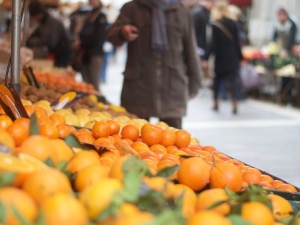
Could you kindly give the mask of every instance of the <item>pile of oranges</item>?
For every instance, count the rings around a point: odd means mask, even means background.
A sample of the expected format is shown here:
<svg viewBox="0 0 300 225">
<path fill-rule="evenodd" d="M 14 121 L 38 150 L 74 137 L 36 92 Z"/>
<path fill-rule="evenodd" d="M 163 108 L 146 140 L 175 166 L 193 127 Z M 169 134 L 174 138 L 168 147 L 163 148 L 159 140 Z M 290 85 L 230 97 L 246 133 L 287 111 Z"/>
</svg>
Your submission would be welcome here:
<svg viewBox="0 0 300 225">
<path fill-rule="evenodd" d="M 30 224 L 35 224 L 39 219 L 39 214 L 43 214 L 45 224 L 78 225 L 92 224 L 133 225 L 146 224 L 155 220 L 156 214 L 144 211 L 132 202 L 122 202 L 110 217 L 103 218 L 98 216 L 106 213 L 111 204 L 115 202 L 113 197 L 125 188 L 123 166 L 127 160 L 133 157 L 143 161 L 147 166 L 149 174 L 142 177 L 141 182 L 152 190 L 161 192 L 164 197 L 177 203 L 182 196 L 182 204 L 181 213 L 186 225 L 211 224 L 233 224 L 229 217 L 232 208 L 226 188 L 234 192 L 241 192 L 254 185 L 258 185 L 266 189 L 273 189 L 291 192 L 298 192 L 294 186 L 261 173 L 261 171 L 228 156 L 220 152 L 211 146 L 203 146 L 187 131 L 173 128 L 164 123 L 152 124 L 143 120 L 137 120 L 131 123 L 112 118 L 94 123 L 91 129 L 74 127 L 66 124 L 64 117 L 58 113 L 50 113 L 41 107 L 34 107 L 29 105 L 24 107 L 28 114 L 36 116 L 36 124 L 32 124 L 29 118 L 20 118 L 13 121 L 5 114 L 0 115 L 0 144 L 7 147 L 9 153 L 0 153 L 0 177 L 9 177 L 11 182 L 0 188 L 0 209 L 2 204 L 5 208 L 5 222 L 0 219 L 3 224 L 14 225 L 24 224 L 20 219 L 19 213 Z M 250 223 L 267 225 L 280 224 L 278 219 L 293 215 L 293 209 L 288 201 L 276 195 L 267 195 L 273 206 L 272 210 L 260 202 L 251 202 L 243 203 L 239 216 Z M 82 146 L 89 146 L 90 150 L 84 150 L 79 147 L 71 147 L 63 140 L 72 134 Z M 166 177 L 156 176 L 166 168 L 178 168 Z M 32 125 L 37 126 L 38 134 L 32 134 Z M 219 201 L 225 202 L 208 210 L 209 207 Z"/>
</svg>

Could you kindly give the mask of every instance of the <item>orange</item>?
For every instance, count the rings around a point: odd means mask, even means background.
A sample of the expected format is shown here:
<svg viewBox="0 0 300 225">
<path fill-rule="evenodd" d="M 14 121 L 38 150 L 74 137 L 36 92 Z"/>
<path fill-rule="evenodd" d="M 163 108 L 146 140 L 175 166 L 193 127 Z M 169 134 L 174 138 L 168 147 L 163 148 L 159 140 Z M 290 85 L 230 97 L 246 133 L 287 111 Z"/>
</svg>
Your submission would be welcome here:
<svg viewBox="0 0 300 225">
<path fill-rule="evenodd" d="M 8 115 L 4 114 L 2 115 L 0 115 L 0 128 L 6 129 L 7 128 L 14 122 L 12 120 Z"/>
<path fill-rule="evenodd" d="M 184 130 L 179 130 L 175 132 L 176 137 L 175 146 L 177 146 L 179 148 L 185 147 L 189 145 L 191 140 L 191 136 L 190 133 Z"/>
<path fill-rule="evenodd" d="M 28 130 L 30 129 L 30 119 L 22 117 L 21 118 L 17 118 L 16 121 L 15 119 L 13 123 L 22 125 L 24 127 Z"/>
<path fill-rule="evenodd" d="M 243 173 L 243 181 L 247 182 L 249 184 L 259 184 L 261 181 L 262 180 L 261 175 L 262 175 L 260 171 L 258 169 L 252 168 L 250 169 L 249 169 Z"/>
<path fill-rule="evenodd" d="M 121 135 L 122 139 L 129 139 L 133 141 L 136 141 L 139 137 L 139 130 L 136 126 L 129 124 L 123 127 L 121 131 Z"/>
<path fill-rule="evenodd" d="M 272 211 L 275 218 L 278 219 L 288 217 L 292 215 L 293 215 L 293 208 L 289 201 L 282 197 L 278 195 L 274 194 L 268 194 L 268 196 L 271 200 L 272 206 Z"/>
<path fill-rule="evenodd" d="M 174 146 L 175 145 L 176 137 L 175 132 L 173 130 L 169 129 L 167 130 L 163 130 L 162 133 L 162 138 L 160 144 L 166 147 L 170 146 Z"/>
<path fill-rule="evenodd" d="M 13 207 L 14 208 L 27 220 L 31 223 L 33 223 L 34 222 L 36 218 L 38 213 L 38 209 L 36 204 L 32 198 L 24 191 L 17 188 L 11 187 L 4 187 L 0 189 L 0 201 L 3 205 L 5 209 L 5 217 L 6 221 L 5 224 L 12 225 L 22 225 L 21 220 L 20 222 L 13 211 Z"/>
<path fill-rule="evenodd" d="M 196 213 L 193 217 L 189 218 L 186 224 L 187 225 L 231 225 L 231 222 L 225 217 L 224 217 L 217 213 L 212 211 L 203 211 Z"/>
<path fill-rule="evenodd" d="M 65 139 L 67 137 L 71 134 L 71 132 L 69 128 L 69 126 L 64 124 L 65 125 L 58 125 L 57 128 L 59 134 L 59 138 Z"/>
<path fill-rule="evenodd" d="M 96 138 L 104 137 L 108 137 L 110 135 L 111 131 L 110 125 L 106 122 L 102 121 L 98 121 L 93 125 L 92 130 L 93 136 Z"/>
<path fill-rule="evenodd" d="M 137 212 L 132 215 L 124 216 L 122 216 L 116 220 L 113 224 L 116 225 L 135 225 L 150 224 L 153 219 L 154 219 L 154 215 L 150 213 L 144 212 Z"/>
<path fill-rule="evenodd" d="M 70 182 L 68 178 L 65 174 L 58 170 L 54 169 L 50 169 L 46 171 L 37 171 L 29 175 L 22 185 L 22 189 L 28 193 L 38 204 L 40 204 L 48 198 L 54 194 L 58 193 L 62 193 L 71 194 L 72 190 Z"/>
<path fill-rule="evenodd" d="M 159 156 L 160 159 L 167 154 L 167 150 L 166 147 L 162 146 L 164 145 L 158 144 L 154 144 L 156 145 L 152 145 L 150 148 L 151 151 L 155 153 L 155 154 Z"/>
<path fill-rule="evenodd" d="M 117 121 L 113 120 L 108 120 L 106 121 L 110 126 L 110 131 L 111 129 L 110 135 L 114 135 L 119 133 L 120 129 L 120 125 Z"/>
<path fill-rule="evenodd" d="M 201 192 L 198 196 L 196 206 L 196 212 L 206 210 L 211 206 L 217 202 L 223 201 L 227 201 L 229 198 L 226 193 L 224 189 L 220 188 L 216 188 L 212 189 L 208 189 Z M 210 209 L 211 210 L 225 216 L 226 215 L 230 212 L 230 206 L 228 203 L 224 203 L 222 204 Z"/>
<path fill-rule="evenodd" d="M 13 139 L 17 148 L 18 147 L 29 137 L 29 129 L 28 129 L 22 125 L 18 123 L 14 123 L 10 125 L 6 130 L 10 135 Z"/>
<path fill-rule="evenodd" d="M 41 117 L 37 119 L 37 122 L 40 128 L 43 124 L 47 123 L 50 124 L 48 123 L 52 124 L 52 121 L 47 117 Z"/>
<path fill-rule="evenodd" d="M 75 135 L 80 142 L 81 143 L 88 143 L 92 144 L 96 141 L 95 140 L 94 136 L 90 133 L 81 133 L 77 132 Z"/>
<path fill-rule="evenodd" d="M 40 107 L 35 107 L 35 112 L 38 119 L 42 117 L 47 117 L 47 112 L 44 108 Z"/>
<path fill-rule="evenodd" d="M 21 146 L 20 145 L 19 153 L 25 153 L 34 157 L 44 162 L 45 161 L 50 158 L 53 159 L 54 154 L 53 147 L 52 147 L 50 139 L 41 135 L 34 135 L 32 136 L 31 136 L 23 142 Z"/>
<path fill-rule="evenodd" d="M 64 125 L 65 124 L 65 120 L 63 116 L 61 114 L 57 113 L 54 113 L 50 115 L 49 118 L 54 125 L 56 126 L 60 125 Z"/>
<path fill-rule="evenodd" d="M 67 168 L 71 173 L 75 173 L 88 166 L 94 164 L 100 164 L 99 156 L 95 151 L 91 150 L 89 151 L 81 151 L 75 154 L 75 155 L 69 162 Z"/>
<path fill-rule="evenodd" d="M 120 180 L 111 178 L 105 178 L 93 184 L 82 191 L 79 196 L 80 201 L 83 203 L 88 212 L 89 217 L 90 219 L 94 219 L 99 215 L 109 206 L 112 201 L 113 198 L 117 191 L 121 190 L 123 187 L 122 183 Z"/>
<path fill-rule="evenodd" d="M 108 177 L 109 173 L 109 168 L 101 165 L 99 164 L 93 164 L 87 167 L 86 167 L 78 172 L 75 179 L 74 186 L 75 184 L 75 189 L 80 192 L 81 191 L 85 188 L 104 178 Z"/>
<path fill-rule="evenodd" d="M 50 225 L 88 225 L 88 216 L 86 211 L 83 205 L 80 201 L 70 194 L 59 193 L 50 197 L 44 201 L 41 207 L 41 212 L 43 213 L 45 224 Z"/>
<path fill-rule="evenodd" d="M 280 190 L 294 193 L 297 192 L 297 189 L 295 188 L 296 187 L 290 184 L 282 184 L 276 187 L 278 188 L 275 189 Z"/>
<path fill-rule="evenodd" d="M 155 144 L 159 144 L 161 142 L 162 138 L 162 128 L 160 128 L 154 125 L 150 124 L 146 124 L 142 127 L 141 131 L 141 135 L 142 141 L 148 145 L 149 147 Z"/>
<path fill-rule="evenodd" d="M 35 105 L 25 105 L 24 107 L 26 112 L 30 118 L 35 112 Z"/>
<path fill-rule="evenodd" d="M 273 178 L 271 176 L 264 174 L 261 175 L 261 180 L 263 181 L 272 182 L 273 180 Z"/>
<path fill-rule="evenodd" d="M 193 190 L 187 186 L 182 184 L 175 184 L 177 185 L 172 185 L 168 186 L 167 193 L 168 194 L 177 202 L 179 198 L 179 197 L 183 196 L 182 215 L 187 218 L 188 218 L 194 215 L 195 213 L 195 208 L 197 200 L 197 196 Z"/>
<path fill-rule="evenodd" d="M 74 153 L 70 146 L 66 144 L 63 140 L 59 139 L 54 139 L 50 141 L 53 148 L 53 162 L 56 167 L 60 162 L 66 161 L 69 161 L 74 155 Z"/>
<path fill-rule="evenodd" d="M 10 148 L 10 150 L 14 150 L 15 146 L 15 142 L 13 138 L 9 133 L 9 132 L 6 131 L 2 128 L 0 128 L 0 143 Z"/>
<path fill-rule="evenodd" d="M 275 189 L 279 186 L 285 183 L 281 180 L 278 180 L 276 179 L 270 182 L 271 184 Z"/>
<path fill-rule="evenodd" d="M 57 128 L 54 124 L 50 123 L 46 123 L 40 126 L 40 134 L 51 139 L 58 139 L 59 137 L 59 133 Z"/>
<path fill-rule="evenodd" d="M 274 225 L 274 220 L 273 215 L 270 209 L 264 204 L 260 202 L 245 202 L 247 203 L 243 203 L 242 208 L 241 215 L 244 219 L 253 224 L 258 225 Z"/>
<path fill-rule="evenodd" d="M 149 146 L 144 143 L 140 141 L 135 141 L 137 142 L 134 142 L 131 146 L 133 149 L 139 153 L 147 152 L 150 151 Z"/>
<path fill-rule="evenodd" d="M 242 186 L 243 179 L 242 174 L 239 168 L 233 164 L 227 163 L 228 162 L 224 162 L 222 163 L 216 164 L 212 169 L 210 173 L 210 187 L 213 188 L 223 188 L 227 187 L 236 192 L 241 190 Z"/>
<path fill-rule="evenodd" d="M 115 178 L 121 180 L 123 179 L 123 167 L 124 163 L 128 160 L 130 156 L 126 155 L 126 156 L 119 157 L 119 158 L 115 160 L 110 170 L 109 176 L 113 178 Z"/>
<path fill-rule="evenodd" d="M 194 157 L 187 159 L 182 162 L 180 167 L 177 173 L 179 183 L 184 184 L 191 188 L 195 191 L 198 191 L 202 189 L 208 184 L 209 180 L 210 173 L 210 169 L 208 165 L 203 159 L 197 157 Z"/>
</svg>

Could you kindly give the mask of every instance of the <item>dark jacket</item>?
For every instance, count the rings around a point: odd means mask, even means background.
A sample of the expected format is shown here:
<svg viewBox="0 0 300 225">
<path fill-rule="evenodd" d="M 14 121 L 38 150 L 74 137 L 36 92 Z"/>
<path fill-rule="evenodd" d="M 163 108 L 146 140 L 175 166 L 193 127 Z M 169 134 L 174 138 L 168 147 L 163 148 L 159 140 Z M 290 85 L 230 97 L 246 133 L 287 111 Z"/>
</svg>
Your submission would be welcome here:
<svg viewBox="0 0 300 225">
<path fill-rule="evenodd" d="M 211 44 L 209 50 L 205 56 L 206 61 L 209 57 L 211 53 L 215 55 L 214 69 L 217 74 L 223 74 L 235 72 L 238 70 L 242 57 L 241 49 L 239 43 L 237 24 L 232 20 L 225 18 L 219 21 L 229 32 L 233 37 L 232 41 L 215 23 L 212 23 L 212 37 Z"/>
<path fill-rule="evenodd" d="M 103 14 L 100 10 L 100 8 L 94 8 L 87 16 L 79 36 L 80 36 L 81 46 L 81 47 L 85 49 L 85 54 L 83 60 L 84 63 L 88 63 L 92 56 L 103 56 L 104 52 L 103 51 L 103 45 L 105 41 L 106 33 L 107 20 L 105 14 Z"/>
<path fill-rule="evenodd" d="M 286 25 L 286 29 L 288 30 L 280 30 L 279 27 L 275 27 L 275 30 L 273 36 L 273 41 L 277 41 L 280 37 L 281 35 L 284 40 L 282 41 L 285 42 L 283 48 L 284 48 L 291 53 L 293 45 L 296 43 L 297 30 L 297 26 L 295 22 L 291 19 L 289 17 Z"/>
<path fill-rule="evenodd" d="M 66 67 L 69 63 L 71 55 L 71 36 L 60 21 L 52 16 L 46 12 L 43 17 L 39 26 L 28 38 L 26 42 L 26 46 L 35 49 L 41 49 L 46 47 L 49 53 L 54 55 L 55 58 L 54 65 L 60 67 Z"/>
<path fill-rule="evenodd" d="M 204 50 L 205 53 L 207 50 L 208 44 L 206 38 L 207 40 L 207 26 L 209 25 L 210 15 L 210 11 L 205 8 L 201 6 L 200 8 L 193 13 L 193 22 L 194 20 L 196 38 L 198 47 Z"/>
<path fill-rule="evenodd" d="M 147 0 L 134 0 L 125 4 L 122 8 L 119 16 L 108 32 L 108 40 L 116 45 L 121 45 L 125 41 L 120 37 L 120 32 L 123 26 L 127 24 L 131 24 L 137 27 L 139 36 L 136 40 L 128 43 L 128 55 L 124 75 L 124 79 L 121 98 L 121 104 L 130 112 L 135 114 L 140 117 L 145 118 L 151 117 L 168 118 L 173 117 L 177 118 L 186 115 L 187 102 L 190 94 L 196 94 L 200 86 L 200 73 L 199 60 L 196 51 L 196 46 L 193 25 L 189 11 L 180 3 L 173 3 L 170 9 L 166 11 L 167 32 L 169 45 L 169 49 L 162 53 L 158 53 L 152 50 L 151 45 L 151 15 L 152 9 Z"/>
</svg>

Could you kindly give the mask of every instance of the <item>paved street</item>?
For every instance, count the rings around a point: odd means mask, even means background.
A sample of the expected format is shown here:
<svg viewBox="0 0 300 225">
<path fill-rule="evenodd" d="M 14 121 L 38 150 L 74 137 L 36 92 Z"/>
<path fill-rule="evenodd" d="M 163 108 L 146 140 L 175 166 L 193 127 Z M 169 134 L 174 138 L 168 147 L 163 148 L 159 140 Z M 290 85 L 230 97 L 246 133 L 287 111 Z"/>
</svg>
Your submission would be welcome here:
<svg viewBox="0 0 300 225">
<path fill-rule="evenodd" d="M 211 92 L 208 90 L 202 90 L 197 97 L 189 102 L 188 114 L 184 120 L 183 127 L 200 140 L 203 145 L 213 145 L 220 151 L 232 157 L 269 173 L 295 185 L 300 188 L 300 158 L 298 154 L 300 153 L 300 110 L 289 107 L 278 106 L 274 104 L 250 99 L 245 100 L 240 103 L 238 115 L 232 115 L 230 101 L 224 101 L 220 102 L 220 109 L 218 113 L 211 110 L 212 103 L 211 98 Z M 107 99 L 114 104 L 120 104 L 120 94 L 122 82 L 122 72 L 124 68 L 124 56 L 122 53 L 117 55 L 116 62 L 110 64 L 108 71 L 106 84 L 101 85 L 102 90 Z"/>
</svg>

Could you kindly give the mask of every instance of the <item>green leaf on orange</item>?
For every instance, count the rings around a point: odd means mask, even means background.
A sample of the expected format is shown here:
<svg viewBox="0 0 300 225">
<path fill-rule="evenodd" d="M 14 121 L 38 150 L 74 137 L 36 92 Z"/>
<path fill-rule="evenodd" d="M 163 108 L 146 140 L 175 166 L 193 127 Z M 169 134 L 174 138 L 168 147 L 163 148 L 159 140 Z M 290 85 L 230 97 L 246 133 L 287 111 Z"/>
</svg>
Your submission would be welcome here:
<svg viewBox="0 0 300 225">
<path fill-rule="evenodd" d="M 36 113 L 33 113 L 31 117 L 30 118 L 30 133 L 31 137 L 33 135 L 39 135 L 40 133 L 39 125 L 38 125 Z"/>
<path fill-rule="evenodd" d="M 4 203 L 3 204 L 0 200 L 0 223 L 5 224 L 6 222 L 6 209 Z"/>
<path fill-rule="evenodd" d="M 167 178 L 174 174 L 179 168 L 179 167 L 180 166 L 177 165 L 173 166 L 167 167 L 159 171 L 158 172 L 156 175 L 158 177 L 162 177 Z"/>
<path fill-rule="evenodd" d="M 244 219 L 239 215 L 229 215 L 227 218 L 230 220 L 232 225 L 253 225 L 253 224 L 249 222 Z"/>
<path fill-rule="evenodd" d="M 64 139 L 64 140 L 70 147 L 77 148 L 84 150 L 88 150 L 91 149 L 88 145 L 82 144 L 80 142 L 75 135 L 71 134 Z"/>
<path fill-rule="evenodd" d="M 16 173 L 10 172 L 2 172 L 0 175 L 0 187 L 2 187 L 11 186 L 16 177 Z"/>
<path fill-rule="evenodd" d="M 20 223 L 20 224 L 25 225 L 34 225 L 26 219 L 19 211 L 19 209 L 18 211 L 15 207 L 11 208 L 13 209 L 13 212 L 15 216 Z"/>
</svg>

